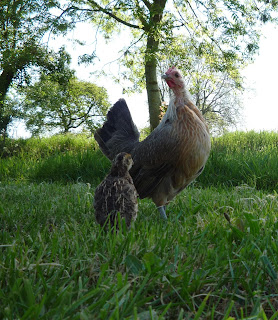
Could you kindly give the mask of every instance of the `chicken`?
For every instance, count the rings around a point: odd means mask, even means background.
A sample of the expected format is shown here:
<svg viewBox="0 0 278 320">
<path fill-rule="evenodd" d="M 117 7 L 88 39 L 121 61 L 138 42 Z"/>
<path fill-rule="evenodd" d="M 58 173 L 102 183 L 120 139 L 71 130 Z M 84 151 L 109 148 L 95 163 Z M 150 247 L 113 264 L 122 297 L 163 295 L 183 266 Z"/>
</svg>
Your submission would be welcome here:
<svg viewBox="0 0 278 320">
<path fill-rule="evenodd" d="M 131 222 L 137 218 L 138 204 L 137 199 L 138 195 L 128 170 L 133 166 L 133 161 L 130 154 L 122 152 L 115 157 L 110 172 L 97 188 L 96 187 L 94 198 L 94 205 L 96 220 L 102 226 L 106 224 L 108 219 L 110 220 L 110 225 L 113 226 L 117 217 L 117 213 L 119 212 L 122 219 L 125 219 L 126 225 L 130 227 Z M 115 225 L 118 226 L 117 220 Z"/>
<path fill-rule="evenodd" d="M 166 205 L 180 192 L 195 179 L 200 175 L 209 156 L 211 145 L 208 127 L 201 113 L 198 109 L 191 101 L 183 79 L 179 71 L 175 67 L 171 67 L 162 77 L 173 92 L 168 108 L 160 123 L 145 140 L 139 142 L 139 133 L 133 122 L 125 100 L 121 99 L 111 108 L 107 115 L 107 120 L 102 127 L 95 132 L 95 138 L 104 154 L 111 160 L 118 152 L 124 151 L 131 154 L 134 162 L 134 164 L 130 172 L 140 198 L 151 198 L 156 205 L 163 219 L 167 219 L 166 212 Z"/>
</svg>

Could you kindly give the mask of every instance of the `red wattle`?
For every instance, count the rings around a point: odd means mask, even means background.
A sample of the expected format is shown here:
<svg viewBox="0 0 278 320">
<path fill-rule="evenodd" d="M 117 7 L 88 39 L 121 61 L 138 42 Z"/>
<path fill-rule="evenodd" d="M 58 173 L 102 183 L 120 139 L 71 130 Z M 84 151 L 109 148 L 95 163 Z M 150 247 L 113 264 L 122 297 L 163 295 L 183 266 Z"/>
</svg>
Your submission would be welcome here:
<svg viewBox="0 0 278 320">
<path fill-rule="evenodd" d="M 170 80 L 166 80 L 166 82 L 170 88 L 176 87 L 175 86 L 175 85 L 174 81 Z"/>
</svg>

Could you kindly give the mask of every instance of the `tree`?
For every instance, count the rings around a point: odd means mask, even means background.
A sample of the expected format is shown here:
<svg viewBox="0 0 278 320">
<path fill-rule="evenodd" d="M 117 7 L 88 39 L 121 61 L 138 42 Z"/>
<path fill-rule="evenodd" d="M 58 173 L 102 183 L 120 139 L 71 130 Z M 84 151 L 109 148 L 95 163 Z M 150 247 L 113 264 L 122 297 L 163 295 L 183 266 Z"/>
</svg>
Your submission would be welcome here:
<svg viewBox="0 0 278 320">
<path fill-rule="evenodd" d="M 211 132 L 222 132 L 226 129 L 239 123 L 239 115 L 242 105 L 241 101 L 243 88 L 239 88 L 235 86 L 234 82 L 227 73 L 222 73 L 218 72 L 213 78 L 207 77 L 206 79 L 198 73 L 191 85 L 192 85 L 189 89 L 193 96 L 197 106 L 205 117 L 209 125 Z"/>
<path fill-rule="evenodd" d="M 175 0 L 171 5 L 165 0 L 132 0 L 124 1 L 120 0 L 108 2 L 104 0 L 72 0 L 72 10 L 85 12 L 93 22 L 103 31 L 104 35 L 108 39 L 114 31 L 119 31 L 119 26 L 126 27 L 131 30 L 134 40 L 129 47 L 123 49 L 124 54 L 121 62 L 129 68 L 130 73 L 123 75 L 132 80 L 138 89 L 142 84 L 142 77 L 144 73 L 148 97 L 151 127 L 155 128 L 158 123 L 159 108 L 161 101 L 157 76 L 157 66 L 159 61 L 163 61 L 166 56 L 175 60 L 175 56 L 179 51 L 183 42 L 189 44 L 187 52 L 193 53 L 197 57 L 201 58 L 215 71 L 227 73 L 231 78 L 238 82 L 240 69 L 249 62 L 257 51 L 260 34 L 260 24 L 273 20 L 272 13 L 278 6 L 278 1 L 257 0 L 257 2 L 228 0 L 214 1 L 209 0 L 201 1 L 197 0 L 193 1 Z M 177 61 L 178 68 L 181 61 Z"/>
<path fill-rule="evenodd" d="M 11 121 L 12 117 L 12 112 L 10 106 L 8 105 L 9 106 L 5 106 L 5 112 L 1 112 L 0 115 L 0 136 L 4 138 L 4 141 L 8 134 L 8 126 Z M 6 104 L 8 104 L 6 100 L 5 103 Z"/>
<path fill-rule="evenodd" d="M 54 72 L 50 75 L 42 73 L 38 82 L 23 89 L 24 94 L 21 105 L 26 123 L 27 128 L 31 131 L 33 135 L 37 135 L 43 132 L 57 129 L 64 133 L 66 133 L 73 129 L 80 128 L 86 129 L 92 131 L 104 120 L 104 116 L 109 108 L 108 97 L 107 93 L 105 89 L 89 82 L 79 81 L 73 74 L 66 82 L 61 82 L 61 75 Z"/>
<path fill-rule="evenodd" d="M 4 147 L 6 140 L 8 136 L 8 131 L 10 123 L 15 119 L 20 119 L 22 115 L 15 100 L 7 96 L 3 103 L 3 107 L 0 113 L 0 149 Z"/>
<path fill-rule="evenodd" d="M 22 113 L 26 122 L 27 128 L 35 135 L 39 134 L 45 131 L 50 131 L 57 129 L 65 133 L 80 127 L 91 131 L 101 123 L 109 107 L 108 96 L 105 89 L 89 82 L 83 81 L 79 81 L 75 76 L 75 71 L 70 68 L 71 57 L 65 50 L 63 46 L 57 53 L 53 52 L 49 53 L 48 60 L 46 64 L 41 68 L 39 80 L 32 85 L 27 85 L 21 89 L 22 96 L 18 105 L 21 105 Z"/>
<path fill-rule="evenodd" d="M 21 83 L 30 79 L 29 66 L 41 66 L 45 64 L 48 51 L 42 40 L 47 32 L 57 33 L 67 31 L 70 27 L 64 16 L 65 10 L 60 5 L 60 1 L 56 0 L 1 0 L 0 15 L 0 109 L 2 105 L 9 88 L 16 79 Z"/>
<path fill-rule="evenodd" d="M 0 114 L 1 130 L 7 134 L 7 127 L 14 117 L 14 111 L 10 105 L 10 98 L 7 98 L 8 91 L 12 84 L 16 82 L 21 85 L 30 81 L 31 77 L 32 66 L 43 66 L 47 63 L 48 55 L 48 51 L 42 40 L 45 34 L 48 32 L 56 33 L 65 31 L 68 27 L 63 15 L 64 10 L 60 6 L 58 0 L 1 0 L 0 13 Z M 5 100 L 9 100 L 7 104 Z"/>
</svg>

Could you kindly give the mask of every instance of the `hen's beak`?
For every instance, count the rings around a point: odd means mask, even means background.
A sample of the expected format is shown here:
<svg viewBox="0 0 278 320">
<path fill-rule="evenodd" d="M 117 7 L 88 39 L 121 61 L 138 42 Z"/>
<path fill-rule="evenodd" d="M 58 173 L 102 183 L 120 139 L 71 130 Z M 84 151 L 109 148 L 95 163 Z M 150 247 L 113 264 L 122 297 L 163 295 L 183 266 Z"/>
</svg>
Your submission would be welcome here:
<svg viewBox="0 0 278 320">
<path fill-rule="evenodd" d="M 163 74 L 162 77 L 162 79 L 166 80 L 170 78 L 169 77 L 167 74 Z"/>
<path fill-rule="evenodd" d="M 171 87 L 171 89 L 175 87 L 176 85 L 171 76 L 169 76 L 166 72 L 163 76 L 162 74 L 162 79 L 164 79 L 169 87 L 170 89 Z"/>
</svg>

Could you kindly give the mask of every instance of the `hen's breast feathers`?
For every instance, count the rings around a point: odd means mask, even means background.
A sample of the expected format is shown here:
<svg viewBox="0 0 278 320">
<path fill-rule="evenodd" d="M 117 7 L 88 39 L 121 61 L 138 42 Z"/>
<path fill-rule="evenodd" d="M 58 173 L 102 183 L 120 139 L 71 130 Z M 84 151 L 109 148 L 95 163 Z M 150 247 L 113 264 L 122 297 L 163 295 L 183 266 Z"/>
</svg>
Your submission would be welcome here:
<svg viewBox="0 0 278 320">
<path fill-rule="evenodd" d="M 208 158 L 210 150 L 210 139 L 209 135 L 208 128 L 201 114 L 197 108 L 192 104 L 192 105 L 196 110 L 191 108 L 186 105 L 177 108 L 177 120 L 174 125 L 176 126 L 175 131 L 178 132 L 179 138 L 179 149 L 177 162 L 177 166 L 180 167 L 184 175 L 189 178 L 193 177 L 205 164 Z M 195 112 L 197 110 L 199 114 Z"/>
<path fill-rule="evenodd" d="M 165 116 L 158 127 L 143 141 L 135 148 L 133 156 L 135 164 L 131 171 L 139 195 L 143 198 L 150 195 L 163 179 L 169 181 L 170 177 L 175 189 L 182 189 L 199 175 L 200 169 L 206 164 L 210 149 L 210 139 L 207 126 L 199 110 L 193 104 L 189 106 L 180 104 L 177 106 L 173 100 L 169 106 Z"/>
</svg>

